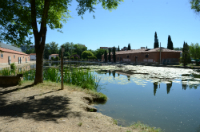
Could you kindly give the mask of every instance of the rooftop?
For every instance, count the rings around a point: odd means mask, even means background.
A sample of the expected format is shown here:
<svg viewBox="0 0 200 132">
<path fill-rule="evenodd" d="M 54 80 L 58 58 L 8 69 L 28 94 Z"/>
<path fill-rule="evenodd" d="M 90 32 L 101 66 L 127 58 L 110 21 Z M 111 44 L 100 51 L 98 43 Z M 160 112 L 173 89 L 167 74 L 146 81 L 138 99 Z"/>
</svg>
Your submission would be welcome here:
<svg viewBox="0 0 200 132">
<path fill-rule="evenodd" d="M 28 56 L 26 55 L 29 55 L 22 52 L 12 50 L 5 48 L 0 47 L 0 51 L 5 52 L 17 54 L 24 55 Z"/>
<path fill-rule="evenodd" d="M 13 50 L 15 51 L 22 52 L 21 48 L 16 47 L 11 45 L 5 44 L 1 42 L 0 43 L 0 47 L 3 48 Z"/>
</svg>

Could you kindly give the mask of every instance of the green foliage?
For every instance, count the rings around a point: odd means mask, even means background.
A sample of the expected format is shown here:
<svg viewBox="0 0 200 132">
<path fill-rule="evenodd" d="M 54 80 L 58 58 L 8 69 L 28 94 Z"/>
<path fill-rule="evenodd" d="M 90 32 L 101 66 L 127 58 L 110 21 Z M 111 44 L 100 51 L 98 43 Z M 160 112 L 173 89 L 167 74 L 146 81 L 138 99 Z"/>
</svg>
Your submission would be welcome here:
<svg viewBox="0 0 200 132">
<path fill-rule="evenodd" d="M 95 57 L 96 55 L 97 59 L 102 59 L 102 55 L 105 53 L 105 49 L 97 49 L 95 52 Z"/>
<path fill-rule="evenodd" d="M 16 67 L 15 63 L 11 63 L 10 66 L 11 70 L 15 70 L 14 71 L 17 69 L 17 65 Z"/>
<path fill-rule="evenodd" d="M 159 43 L 157 35 L 157 32 L 155 32 L 154 39 L 154 48 L 158 48 L 159 47 Z"/>
<path fill-rule="evenodd" d="M 84 51 L 81 56 L 82 56 L 83 59 L 87 59 L 89 55 L 90 56 L 94 56 L 94 54 L 90 51 Z"/>
<path fill-rule="evenodd" d="M 44 58 L 47 59 L 49 58 L 49 55 L 54 54 L 58 54 L 59 53 L 58 44 L 54 42 L 50 42 L 52 43 L 48 43 L 45 45 L 44 54 Z"/>
<path fill-rule="evenodd" d="M 105 50 L 104 57 L 106 63 L 107 61 L 107 50 Z"/>
<path fill-rule="evenodd" d="M 12 74 L 11 70 L 9 68 L 5 68 L 2 70 L 0 70 L 0 75 L 4 76 L 8 76 Z"/>
<path fill-rule="evenodd" d="M 69 58 L 73 60 L 75 58 L 73 56 Z"/>
<path fill-rule="evenodd" d="M 173 43 L 171 39 L 171 38 L 170 34 L 168 37 L 168 41 L 167 48 L 173 50 L 174 48 L 173 47 Z"/>
<path fill-rule="evenodd" d="M 60 80 L 59 74 L 59 70 L 56 68 L 49 68 L 45 70 L 44 69 L 43 77 L 44 75 L 44 80 L 46 80 L 54 82 L 59 82 Z"/>
<path fill-rule="evenodd" d="M 82 122 L 81 121 L 78 125 L 78 126 L 82 126 Z"/>
<path fill-rule="evenodd" d="M 159 128 L 151 127 L 145 124 L 140 123 L 142 122 L 138 122 L 134 124 L 129 127 L 136 129 L 138 128 L 143 130 L 143 132 L 161 132 L 163 131 Z"/>
<path fill-rule="evenodd" d="M 200 54 L 200 47 L 198 43 L 195 44 L 191 43 L 191 45 L 189 47 L 189 52 L 191 57 L 196 60 L 196 64 L 196 65 L 200 65 L 199 64 L 197 60 L 198 58 L 199 60 Z"/>
<path fill-rule="evenodd" d="M 57 57 L 56 55 L 55 60 L 58 61 L 59 59 L 58 55 Z"/>
<path fill-rule="evenodd" d="M 190 4 L 191 2 L 191 9 L 194 9 L 196 12 L 200 12 L 200 0 L 191 0 Z"/>
<path fill-rule="evenodd" d="M 111 61 L 111 48 L 109 48 L 109 56 L 108 57 L 110 63 Z"/>
<path fill-rule="evenodd" d="M 24 53 L 28 54 L 32 53 L 36 53 L 35 50 L 35 48 L 33 48 L 26 50 L 26 52 Z"/>
<path fill-rule="evenodd" d="M 119 122 L 115 119 L 113 119 L 113 124 L 117 125 L 118 123 Z"/>
<path fill-rule="evenodd" d="M 185 67 L 191 60 L 190 59 L 189 47 L 188 44 L 184 42 L 183 46 L 182 55 L 182 62 Z"/>
<path fill-rule="evenodd" d="M 116 62 L 116 51 L 114 50 L 116 50 L 114 46 L 113 49 L 113 62 Z"/>
<path fill-rule="evenodd" d="M 128 50 L 131 50 L 131 47 L 129 42 L 128 46 Z"/>
<path fill-rule="evenodd" d="M 97 59 L 97 57 L 95 56 L 88 56 L 88 59 Z"/>
<path fill-rule="evenodd" d="M 118 51 L 120 51 L 119 45 L 118 47 Z"/>
</svg>

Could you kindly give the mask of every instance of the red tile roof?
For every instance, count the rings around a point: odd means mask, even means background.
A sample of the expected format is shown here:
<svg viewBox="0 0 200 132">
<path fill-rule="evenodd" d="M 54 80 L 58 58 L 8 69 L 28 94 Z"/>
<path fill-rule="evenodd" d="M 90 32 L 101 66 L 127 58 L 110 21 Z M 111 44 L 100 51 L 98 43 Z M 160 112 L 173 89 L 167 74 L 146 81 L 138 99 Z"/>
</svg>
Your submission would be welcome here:
<svg viewBox="0 0 200 132">
<path fill-rule="evenodd" d="M 36 53 L 31 53 L 28 55 L 36 55 Z"/>
<path fill-rule="evenodd" d="M 0 46 L 0 51 L 3 52 L 11 53 L 16 54 L 28 56 L 29 55 L 22 52 L 12 50 L 4 48 L 1 48 Z"/>
<path fill-rule="evenodd" d="M 52 54 L 49 56 L 60 55 L 58 54 Z"/>
</svg>

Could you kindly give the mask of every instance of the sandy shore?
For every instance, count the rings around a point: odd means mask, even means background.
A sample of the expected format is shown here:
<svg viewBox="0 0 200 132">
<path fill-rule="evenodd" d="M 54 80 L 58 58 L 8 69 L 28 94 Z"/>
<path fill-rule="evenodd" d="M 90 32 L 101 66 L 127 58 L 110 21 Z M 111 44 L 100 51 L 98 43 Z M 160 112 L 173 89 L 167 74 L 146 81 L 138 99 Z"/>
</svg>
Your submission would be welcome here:
<svg viewBox="0 0 200 132">
<path fill-rule="evenodd" d="M 137 132 L 141 130 L 128 127 L 121 127 L 116 125 L 111 117 L 106 116 L 100 113 L 94 112 L 95 110 L 90 103 L 95 97 L 92 95 L 78 88 L 73 88 L 70 86 L 65 86 L 65 90 L 60 90 L 60 84 L 48 82 L 34 86 L 31 85 L 32 82 L 24 82 L 21 86 L 17 86 L 4 88 L 0 87 L 0 132 L 30 132 L 28 131 L 35 132 L 101 132 Z"/>
</svg>

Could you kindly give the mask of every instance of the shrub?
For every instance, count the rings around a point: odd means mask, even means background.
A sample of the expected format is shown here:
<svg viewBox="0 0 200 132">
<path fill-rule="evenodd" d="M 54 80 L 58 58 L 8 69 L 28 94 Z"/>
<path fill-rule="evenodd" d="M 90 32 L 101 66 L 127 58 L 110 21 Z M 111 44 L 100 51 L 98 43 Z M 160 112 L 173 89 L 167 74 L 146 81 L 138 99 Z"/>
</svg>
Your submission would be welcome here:
<svg viewBox="0 0 200 132">
<path fill-rule="evenodd" d="M 59 58 L 58 55 L 57 57 L 56 55 L 55 60 L 57 60 L 58 62 Z"/>
<path fill-rule="evenodd" d="M 53 57 L 51 57 L 51 60 L 54 61 L 56 59 Z"/>
<path fill-rule="evenodd" d="M 12 63 L 10 66 L 11 70 L 15 71 L 17 68 L 15 64 L 16 63 Z"/>
<path fill-rule="evenodd" d="M 82 52 L 82 55 L 81 56 L 85 59 L 89 57 L 87 56 L 94 56 L 92 52 L 90 51 L 86 51 Z"/>
<path fill-rule="evenodd" d="M 88 56 L 88 59 L 97 59 L 97 57 L 95 56 Z"/>
</svg>

